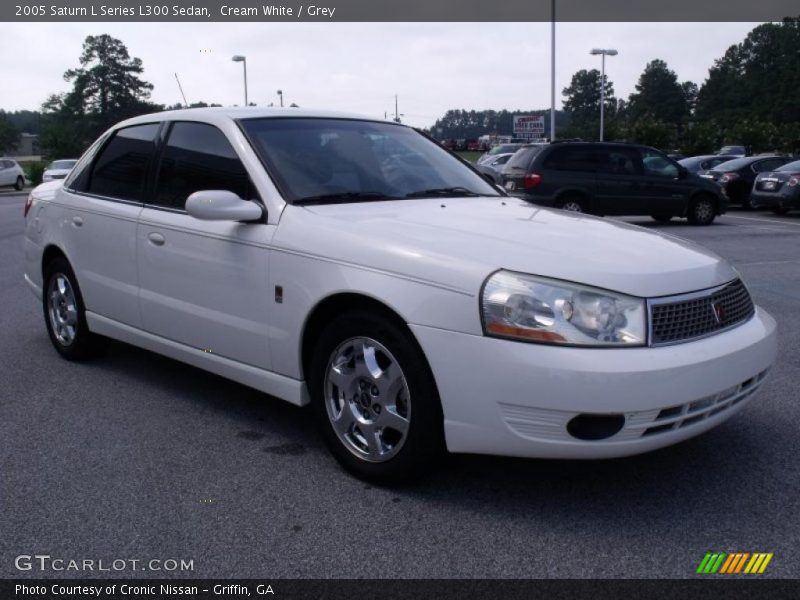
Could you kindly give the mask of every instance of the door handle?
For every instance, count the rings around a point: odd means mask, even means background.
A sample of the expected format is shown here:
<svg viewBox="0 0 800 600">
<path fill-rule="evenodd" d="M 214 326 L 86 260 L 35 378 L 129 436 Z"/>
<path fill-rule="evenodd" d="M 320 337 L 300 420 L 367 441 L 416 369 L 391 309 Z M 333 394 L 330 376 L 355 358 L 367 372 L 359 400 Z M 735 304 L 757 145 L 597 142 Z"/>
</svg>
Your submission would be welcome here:
<svg viewBox="0 0 800 600">
<path fill-rule="evenodd" d="M 73 225 L 77 227 L 81 227 L 83 225 L 83 221 L 82 217 L 78 216 L 73 216 L 72 221 Z"/>
<path fill-rule="evenodd" d="M 148 239 L 150 243 L 156 246 L 163 246 L 165 243 L 165 237 L 159 233 L 153 232 L 148 235 Z"/>
</svg>

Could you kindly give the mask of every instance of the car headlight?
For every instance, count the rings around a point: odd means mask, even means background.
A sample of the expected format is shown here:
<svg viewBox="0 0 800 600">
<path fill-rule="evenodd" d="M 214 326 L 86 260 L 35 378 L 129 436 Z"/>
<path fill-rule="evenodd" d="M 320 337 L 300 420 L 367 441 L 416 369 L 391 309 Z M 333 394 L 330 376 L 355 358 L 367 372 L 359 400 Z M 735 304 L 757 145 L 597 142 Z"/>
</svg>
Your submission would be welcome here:
<svg viewBox="0 0 800 600">
<path fill-rule="evenodd" d="M 508 271 L 498 271 L 489 277 L 484 286 L 481 300 L 483 328 L 486 335 L 524 341 L 562 345 L 597 346 L 641 346 L 646 344 L 646 311 L 643 299 L 583 285 Z"/>
</svg>

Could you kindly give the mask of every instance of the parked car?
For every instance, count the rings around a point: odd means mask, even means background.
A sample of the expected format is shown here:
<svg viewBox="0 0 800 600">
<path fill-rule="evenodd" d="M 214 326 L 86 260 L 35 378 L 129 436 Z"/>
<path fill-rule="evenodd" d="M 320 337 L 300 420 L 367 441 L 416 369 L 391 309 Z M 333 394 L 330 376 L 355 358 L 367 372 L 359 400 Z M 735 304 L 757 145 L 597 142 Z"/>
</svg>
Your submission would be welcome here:
<svg viewBox="0 0 800 600">
<path fill-rule="evenodd" d="M 513 155 L 512 153 L 495 155 L 492 159 L 476 165 L 478 171 L 488 176 L 494 183 L 499 184 L 502 180 L 502 170 Z"/>
<path fill-rule="evenodd" d="M 750 198 L 752 205 L 757 208 L 767 208 L 778 214 L 783 214 L 793 209 L 800 209 L 800 160 L 795 160 L 772 171 L 759 173 L 756 177 Z"/>
<path fill-rule="evenodd" d="M 731 160 L 731 156 L 707 155 L 700 155 L 681 159 L 676 162 L 687 169 L 691 173 L 698 173 L 701 171 L 709 170 L 722 163 Z"/>
<path fill-rule="evenodd" d="M 748 152 L 746 147 L 742 145 L 728 145 L 720 148 L 715 154 L 720 155 L 730 156 L 731 158 L 742 157 L 747 156 Z"/>
<path fill-rule="evenodd" d="M 738 158 L 722 163 L 710 170 L 698 173 L 700 176 L 714 181 L 718 183 L 731 203 L 740 205 L 748 209 L 754 209 L 755 205 L 751 201 L 751 192 L 757 174 L 761 172 L 773 171 L 786 163 L 791 162 L 792 158 L 777 156 L 764 157 L 760 156 Z"/>
<path fill-rule="evenodd" d="M 724 260 L 692 243 L 623 223 L 537 207 L 507 197 L 471 167 L 407 125 L 347 115 L 304 110 L 208 108 L 147 114 L 119 123 L 96 141 L 66 178 L 34 188 L 25 206 L 25 280 L 42 304 L 45 326 L 55 350 L 68 361 L 89 358 L 104 335 L 192 364 L 298 405 L 307 405 L 332 453 L 346 468 L 362 477 L 387 481 L 413 475 L 432 465 L 444 451 L 539 457 L 598 458 L 636 454 L 677 443 L 719 425 L 750 402 L 776 359 L 775 320 L 754 304 L 737 271 Z M 60 376 L 67 385 L 80 385 L 81 371 L 64 365 Z"/>
<path fill-rule="evenodd" d="M 58 160 L 52 162 L 48 165 L 43 173 L 42 180 L 44 182 L 65 178 L 77 162 L 78 159 L 64 159 Z"/>
<path fill-rule="evenodd" d="M 476 152 L 480 151 L 480 142 L 477 140 L 468 140 L 467 143 L 467 150 L 469 151 Z"/>
<path fill-rule="evenodd" d="M 21 191 L 25 184 L 25 177 L 24 170 L 14 159 L 4 158 L 0 160 L 0 187 L 13 186 L 16 190 Z"/>
<path fill-rule="evenodd" d="M 687 217 L 692 224 L 710 225 L 717 215 L 725 212 L 727 205 L 717 186 L 692 174 L 659 151 L 649 147 L 630 144 L 583 142 L 564 142 L 543 146 L 526 146 L 517 151 L 503 171 L 503 185 L 507 192 L 535 204 L 600 215 L 649 215 L 659 221 L 668 221 L 674 217 Z"/>
<path fill-rule="evenodd" d="M 479 165 L 492 160 L 499 155 L 513 153 L 526 144 L 518 143 L 504 143 L 502 144 L 498 144 L 493 147 L 487 152 L 480 156 L 476 162 Z"/>
</svg>

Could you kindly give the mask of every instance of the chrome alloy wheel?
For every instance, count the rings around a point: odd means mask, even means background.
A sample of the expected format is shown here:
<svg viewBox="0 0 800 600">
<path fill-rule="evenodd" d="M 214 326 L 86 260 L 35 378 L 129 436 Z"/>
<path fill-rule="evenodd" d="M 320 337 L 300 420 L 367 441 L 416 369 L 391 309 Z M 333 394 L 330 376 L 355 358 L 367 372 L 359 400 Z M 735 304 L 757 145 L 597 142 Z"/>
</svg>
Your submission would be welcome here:
<svg viewBox="0 0 800 600">
<path fill-rule="evenodd" d="M 561 209 L 566 211 L 573 212 L 582 213 L 583 211 L 581 204 L 579 202 L 572 200 L 568 200 L 562 205 Z"/>
<path fill-rule="evenodd" d="M 63 346 L 70 346 L 76 338 L 78 323 L 78 312 L 74 292 L 69 280 L 63 273 L 57 273 L 51 278 L 48 288 L 48 314 L 53 333 L 59 343 Z"/>
<path fill-rule="evenodd" d="M 354 337 L 346 340 L 333 351 L 327 368 L 324 381 L 325 407 L 336 435 L 348 450 L 357 457 L 368 462 L 384 462 L 394 457 L 402 447 L 408 435 L 411 412 L 410 393 L 406 379 L 395 357 L 382 345 L 373 339 L 365 337 Z"/>
</svg>

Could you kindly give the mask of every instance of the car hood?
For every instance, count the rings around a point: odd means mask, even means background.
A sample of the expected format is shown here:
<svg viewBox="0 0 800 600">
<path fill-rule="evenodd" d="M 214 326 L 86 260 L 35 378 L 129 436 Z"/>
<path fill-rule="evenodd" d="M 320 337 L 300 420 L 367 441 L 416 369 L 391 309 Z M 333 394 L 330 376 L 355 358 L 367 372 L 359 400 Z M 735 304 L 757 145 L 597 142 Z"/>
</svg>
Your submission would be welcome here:
<svg viewBox="0 0 800 600">
<path fill-rule="evenodd" d="M 289 205 L 283 212 L 274 240 L 275 246 L 303 254 L 360 266 L 477 294 L 486 277 L 495 270 L 504 269 L 578 282 L 643 297 L 654 297 L 703 289 L 728 282 L 738 276 L 729 264 L 711 252 L 688 241 L 616 221 L 538 207 L 510 197 L 491 198 L 451 198 L 310 206 L 302 207 Z"/>
</svg>

